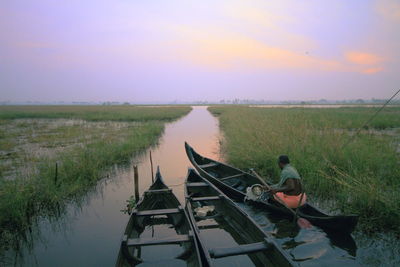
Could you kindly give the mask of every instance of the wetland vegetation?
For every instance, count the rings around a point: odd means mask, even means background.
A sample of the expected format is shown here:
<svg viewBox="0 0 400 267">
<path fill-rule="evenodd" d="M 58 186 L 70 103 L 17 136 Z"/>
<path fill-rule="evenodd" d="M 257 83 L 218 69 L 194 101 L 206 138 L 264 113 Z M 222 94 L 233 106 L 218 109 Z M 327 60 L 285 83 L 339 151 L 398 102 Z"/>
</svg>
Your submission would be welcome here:
<svg viewBox="0 0 400 267">
<path fill-rule="evenodd" d="M 208 109 L 218 117 L 224 136 L 222 147 L 224 156 L 229 163 L 240 168 L 255 168 L 265 177 L 269 177 L 273 182 L 278 182 L 279 172 L 276 161 L 279 154 L 288 154 L 296 168 L 303 177 L 307 193 L 311 196 L 310 200 L 324 203 L 323 208 L 335 212 L 354 213 L 360 215 L 360 229 L 369 232 L 391 230 L 399 235 L 400 205 L 400 171 L 399 167 L 400 161 L 400 107 L 387 107 L 356 136 L 356 132 L 371 116 L 377 108 L 360 107 L 356 108 L 264 108 L 241 106 L 213 106 Z"/>
<path fill-rule="evenodd" d="M 126 106 L 1 106 L 0 111 L 0 155 L 1 159 L 0 170 L 0 230 L 1 250 L 18 247 L 21 240 L 28 238 L 26 234 L 31 231 L 31 227 L 37 223 L 41 217 L 50 218 L 61 214 L 67 203 L 77 201 L 102 178 L 103 179 L 112 165 L 128 163 L 133 156 L 143 151 L 150 146 L 155 144 L 162 133 L 166 122 L 176 119 L 188 113 L 192 109 L 187 106 L 164 107 Z"/>
</svg>

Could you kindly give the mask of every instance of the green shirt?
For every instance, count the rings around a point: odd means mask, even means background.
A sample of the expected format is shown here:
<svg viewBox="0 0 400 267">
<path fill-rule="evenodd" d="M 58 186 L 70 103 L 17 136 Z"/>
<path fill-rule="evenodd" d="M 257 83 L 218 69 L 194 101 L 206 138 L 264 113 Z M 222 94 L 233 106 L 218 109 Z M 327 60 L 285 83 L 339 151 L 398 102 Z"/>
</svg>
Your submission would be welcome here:
<svg viewBox="0 0 400 267">
<path fill-rule="evenodd" d="M 277 187 L 281 187 L 286 181 L 289 178 L 297 179 L 301 179 L 301 178 L 296 169 L 289 164 L 286 164 L 282 170 L 279 183 L 278 182 Z"/>
</svg>

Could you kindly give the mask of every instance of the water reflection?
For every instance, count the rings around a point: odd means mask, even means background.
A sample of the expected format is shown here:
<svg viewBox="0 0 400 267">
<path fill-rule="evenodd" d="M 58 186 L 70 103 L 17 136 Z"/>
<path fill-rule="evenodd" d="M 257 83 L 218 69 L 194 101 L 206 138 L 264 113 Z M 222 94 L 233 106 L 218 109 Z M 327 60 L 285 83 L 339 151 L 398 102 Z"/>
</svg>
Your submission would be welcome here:
<svg viewBox="0 0 400 267">
<path fill-rule="evenodd" d="M 265 231 L 270 233 L 275 237 L 277 242 L 292 256 L 294 260 L 298 262 L 303 266 L 311 266 L 315 265 L 322 266 L 336 266 L 343 263 L 347 266 L 358 266 L 355 255 L 357 248 L 355 243 L 351 235 L 345 235 L 338 233 L 329 233 L 322 230 L 317 227 L 313 227 L 310 229 L 300 229 L 296 223 L 277 217 L 261 208 L 241 203 L 236 203 L 243 209 L 257 222 L 258 222 Z"/>
</svg>

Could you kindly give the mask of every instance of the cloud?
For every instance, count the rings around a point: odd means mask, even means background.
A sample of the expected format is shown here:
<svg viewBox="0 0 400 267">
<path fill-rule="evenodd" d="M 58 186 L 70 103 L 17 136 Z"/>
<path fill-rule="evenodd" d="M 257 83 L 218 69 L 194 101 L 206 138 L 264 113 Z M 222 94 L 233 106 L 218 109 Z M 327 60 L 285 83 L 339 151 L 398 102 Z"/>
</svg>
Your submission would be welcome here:
<svg viewBox="0 0 400 267">
<path fill-rule="evenodd" d="M 377 13 L 387 20 L 395 21 L 396 22 L 400 22 L 400 1 L 396 0 L 377 0 L 376 3 L 376 7 Z"/>
<path fill-rule="evenodd" d="M 368 68 L 363 70 L 362 73 L 367 74 L 374 74 L 378 72 L 383 71 L 383 67 L 371 67 L 373 68 Z"/>
<path fill-rule="evenodd" d="M 316 66 L 323 69 L 332 69 L 337 67 L 336 63 L 328 60 L 324 60 L 302 54 L 283 48 L 271 46 L 254 39 L 243 37 L 235 38 L 214 38 L 193 40 L 192 46 L 193 50 L 189 56 L 192 60 L 214 66 L 221 66 L 225 68 L 269 68 L 273 69 L 284 68 L 295 68 L 299 69 L 312 68 Z"/>
<path fill-rule="evenodd" d="M 374 54 L 362 52 L 352 51 L 345 54 L 347 60 L 352 63 L 362 65 L 371 65 L 379 63 L 384 60 L 383 59 L 383 58 Z"/>
<path fill-rule="evenodd" d="M 352 51 L 345 54 L 346 61 L 341 58 L 327 58 L 311 55 L 307 53 L 272 45 L 262 41 L 240 34 L 230 32 L 223 29 L 196 29 L 186 26 L 180 26 L 176 26 L 172 29 L 182 38 L 170 44 L 170 48 L 176 50 L 170 55 L 178 55 L 182 60 L 216 70 L 237 70 L 244 71 L 258 69 L 279 69 L 288 70 L 295 69 L 300 70 L 323 71 L 350 72 L 355 72 L 367 74 L 373 74 L 382 71 L 384 67 L 376 66 L 384 59 L 374 54 Z"/>
<path fill-rule="evenodd" d="M 371 53 L 352 51 L 345 53 L 346 60 L 352 64 L 357 65 L 364 68 L 358 71 L 365 74 L 374 74 L 383 71 L 384 67 L 377 65 L 381 63 L 385 60 L 381 57 L 377 55 Z M 365 66 L 369 66 L 367 68 L 363 67 Z"/>
</svg>

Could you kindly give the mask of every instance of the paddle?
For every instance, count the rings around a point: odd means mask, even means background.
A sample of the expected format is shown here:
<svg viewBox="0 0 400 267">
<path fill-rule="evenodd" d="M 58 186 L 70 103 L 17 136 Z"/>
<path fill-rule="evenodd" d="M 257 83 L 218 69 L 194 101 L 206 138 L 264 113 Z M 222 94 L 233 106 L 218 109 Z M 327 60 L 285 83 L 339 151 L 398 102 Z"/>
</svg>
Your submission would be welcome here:
<svg viewBox="0 0 400 267">
<path fill-rule="evenodd" d="M 306 219 L 301 217 L 297 215 L 298 207 L 296 211 L 296 212 L 292 209 L 286 205 L 286 203 L 278 196 L 274 193 L 273 195 L 278 202 L 288 209 L 293 215 L 294 217 L 294 221 L 296 221 L 299 227 L 304 228 L 311 228 L 312 226 L 312 224 Z M 258 173 L 255 172 L 254 169 L 251 169 L 251 171 L 265 186 L 268 190 L 271 190 L 271 188 Z M 303 198 L 304 192 L 303 192 L 301 197 L 299 203 L 300 204 Z"/>
</svg>

